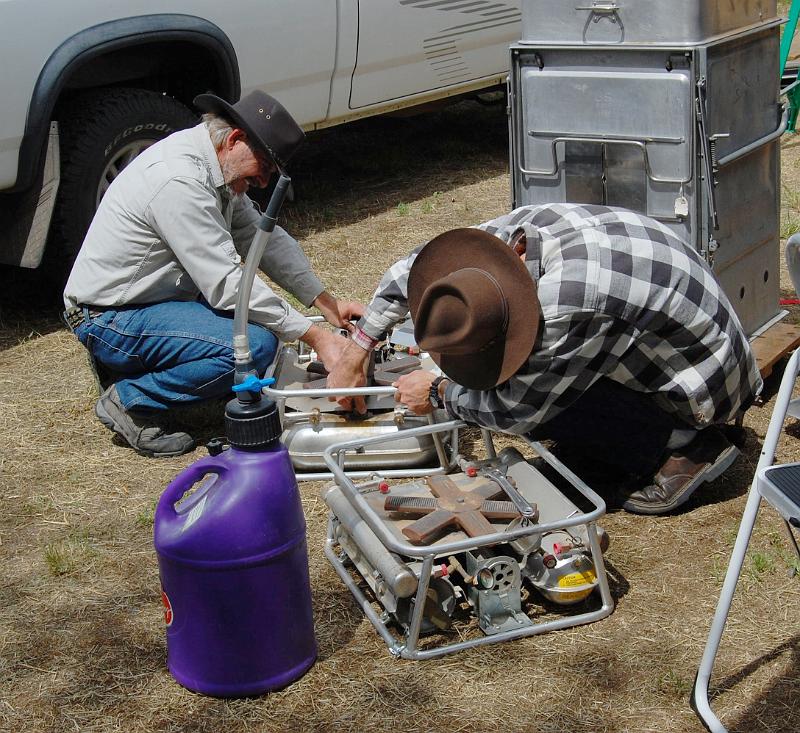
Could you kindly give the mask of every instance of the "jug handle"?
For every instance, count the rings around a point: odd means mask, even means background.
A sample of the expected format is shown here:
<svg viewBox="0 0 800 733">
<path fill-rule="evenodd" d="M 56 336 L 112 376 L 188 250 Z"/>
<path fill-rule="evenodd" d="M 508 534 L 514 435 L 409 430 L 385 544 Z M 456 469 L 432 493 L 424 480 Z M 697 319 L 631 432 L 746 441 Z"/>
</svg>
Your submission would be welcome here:
<svg viewBox="0 0 800 733">
<path fill-rule="evenodd" d="M 157 512 L 161 513 L 168 510 L 175 514 L 180 514 L 174 505 L 180 499 L 189 488 L 210 473 L 216 473 L 221 477 L 230 469 L 227 465 L 217 460 L 215 456 L 209 456 L 196 462 L 177 475 L 168 485 L 159 499 Z"/>
</svg>

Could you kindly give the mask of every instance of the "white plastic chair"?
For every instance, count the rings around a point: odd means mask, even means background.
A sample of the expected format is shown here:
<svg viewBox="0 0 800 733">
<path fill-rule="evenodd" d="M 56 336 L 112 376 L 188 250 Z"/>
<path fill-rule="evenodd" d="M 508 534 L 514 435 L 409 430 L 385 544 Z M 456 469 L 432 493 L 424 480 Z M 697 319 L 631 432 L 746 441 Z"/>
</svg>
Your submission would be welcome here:
<svg viewBox="0 0 800 733">
<path fill-rule="evenodd" d="M 790 398 L 800 367 L 800 349 L 793 353 L 786 367 L 781 383 L 743 515 L 704 652 L 695 682 L 692 698 L 694 708 L 704 725 L 713 733 L 726 733 L 726 729 L 711 709 L 709 699 L 709 681 L 728 615 L 762 499 L 774 507 L 784 519 L 789 537 L 799 557 L 800 551 L 791 527 L 800 527 L 800 463 L 794 463 L 773 465 L 776 447 L 787 415 L 796 417 L 800 416 L 800 400 Z"/>
</svg>

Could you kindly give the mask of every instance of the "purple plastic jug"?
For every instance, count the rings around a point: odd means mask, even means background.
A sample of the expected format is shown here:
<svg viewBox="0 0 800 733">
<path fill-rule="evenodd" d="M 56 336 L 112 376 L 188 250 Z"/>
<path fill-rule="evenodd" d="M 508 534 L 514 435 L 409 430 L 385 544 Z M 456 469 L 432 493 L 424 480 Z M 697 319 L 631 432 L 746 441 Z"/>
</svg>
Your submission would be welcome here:
<svg viewBox="0 0 800 733">
<path fill-rule="evenodd" d="M 297 484 L 286 448 L 278 440 L 281 430 L 275 404 L 265 399 L 250 406 L 232 400 L 226 409 L 226 431 L 232 447 L 222 453 L 200 459 L 177 476 L 163 492 L 155 513 L 154 534 L 167 627 L 167 666 L 178 683 L 197 692 L 223 697 L 249 696 L 280 688 L 301 677 L 316 660 L 304 520 Z M 181 501 L 186 491 L 197 484 L 196 490 Z"/>
</svg>

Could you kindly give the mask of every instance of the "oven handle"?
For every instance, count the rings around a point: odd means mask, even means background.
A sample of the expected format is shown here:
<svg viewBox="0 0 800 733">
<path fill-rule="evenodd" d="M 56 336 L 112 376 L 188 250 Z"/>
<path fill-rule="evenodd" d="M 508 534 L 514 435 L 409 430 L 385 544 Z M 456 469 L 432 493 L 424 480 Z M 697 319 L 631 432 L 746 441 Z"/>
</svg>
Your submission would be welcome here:
<svg viewBox="0 0 800 733">
<path fill-rule="evenodd" d="M 785 131 L 787 126 L 789 110 L 787 106 L 783 105 L 783 109 L 781 119 L 777 129 L 744 147 L 734 152 L 719 159 L 716 166 L 718 170 L 741 158 L 780 137 Z"/>
</svg>

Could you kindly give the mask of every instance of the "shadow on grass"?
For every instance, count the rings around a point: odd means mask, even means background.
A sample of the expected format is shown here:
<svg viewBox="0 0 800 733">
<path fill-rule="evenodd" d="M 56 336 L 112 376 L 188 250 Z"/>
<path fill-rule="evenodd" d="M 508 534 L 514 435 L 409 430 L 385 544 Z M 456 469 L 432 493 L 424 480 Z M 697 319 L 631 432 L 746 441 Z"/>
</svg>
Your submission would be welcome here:
<svg viewBox="0 0 800 733">
<path fill-rule="evenodd" d="M 507 120 L 502 107 L 481 105 L 475 102 L 463 102 L 438 112 L 399 118 L 388 117 L 368 119 L 311 134 L 307 143 L 292 162 L 291 172 L 296 199 L 286 206 L 282 215 L 289 230 L 298 238 L 334 226 L 338 227 L 457 186 L 479 181 L 506 172 L 508 163 L 508 141 Z"/>
<path fill-rule="evenodd" d="M 751 662 L 737 672 L 727 677 L 714 686 L 711 692 L 712 698 L 722 692 L 730 691 L 766 665 L 772 664 L 789 654 L 788 659 L 783 670 L 777 679 L 750 703 L 746 710 L 733 722 L 728 724 L 728 728 L 731 733 L 750 733 L 757 730 L 768 730 L 772 733 L 794 733 L 798 729 L 797 718 L 787 713 L 794 709 L 800 692 L 800 636 L 797 635 Z"/>
<path fill-rule="evenodd" d="M 40 270 L 0 266 L 0 352 L 24 342 L 66 328 L 59 318 L 63 307 L 59 294 Z"/>
</svg>

